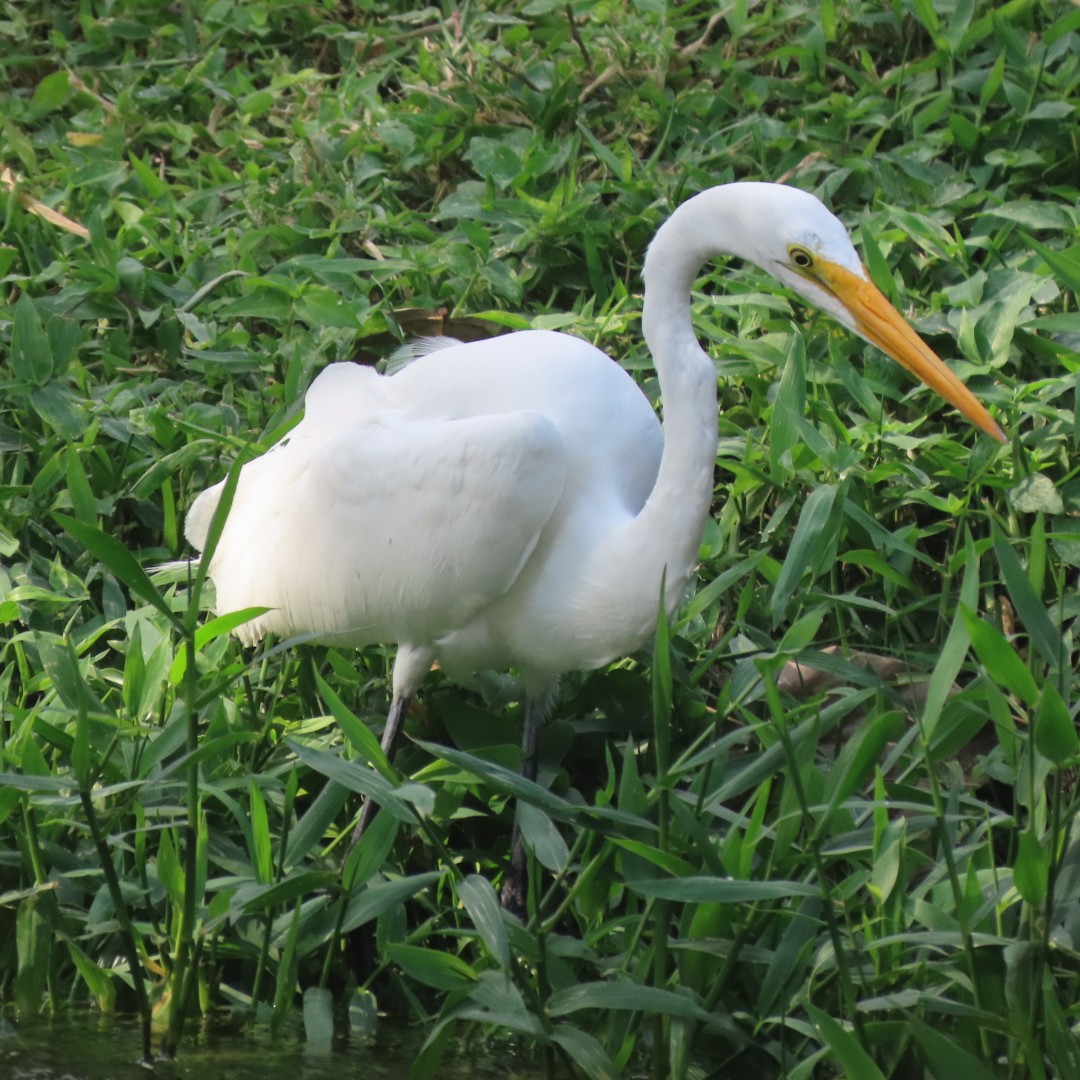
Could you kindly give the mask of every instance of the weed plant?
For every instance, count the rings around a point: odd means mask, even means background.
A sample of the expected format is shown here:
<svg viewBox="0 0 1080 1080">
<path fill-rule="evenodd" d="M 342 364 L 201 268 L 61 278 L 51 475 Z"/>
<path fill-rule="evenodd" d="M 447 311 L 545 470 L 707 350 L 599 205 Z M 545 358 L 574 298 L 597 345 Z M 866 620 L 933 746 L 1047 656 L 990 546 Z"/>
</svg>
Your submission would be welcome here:
<svg viewBox="0 0 1080 1080">
<path fill-rule="evenodd" d="M 287 1030 L 304 1011 L 310 1039 L 370 1035 L 375 1004 L 418 1025 L 415 1077 L 433 1077 L 459 1037 L 511 1040 L 561 1075 L 1080 1079 L 1080 817 L 1076 786 L 1080 411 L 1079 8 L 1052 0 L 702 3 L 530 0 L 527 4 L 196 0 L 0 0 L 0 279 L 0 557 L 0 999 L 19 1016 L 85 1002 L 142 1014 L 146 1052 L 177 1049 L 185 1020 L 225 1010 Z M 155 565 L 190 557 L 181 523 L 196 493 L 288 431 L 313 375 L 330 361 L 376 362 L 408 336 L 442 331 L 468 338 L 526 326 L 563 329 L 601 345 L 658 392 L 640 337 L 639 264 L 654 228 L 684 196 L 730 179 L 782 179 L 820 194 L 850 226 L 875 280 L 998 416 L 1012 443 L 993 445 L 879 355 L 743 267 L 711 268 L 694 295 L 695 321 L 722 386 L 715 506 L 688 601 L 651 651 L 569 678 L 542 745 L 541 785 L 518 779 L 519 706 L 501 681 L 463 690 L 432 673 L 392 768 L 377 749 L 392 654 L 280 642 L 245 652 L 214 617 L 200 568 L 152 576 Z M 507 917 L 496 902 L 517 799 L 533 865 L 527 923 Z M 342 870 L 361 793 L 375 792 L 384 809 Z"/>
</svg>

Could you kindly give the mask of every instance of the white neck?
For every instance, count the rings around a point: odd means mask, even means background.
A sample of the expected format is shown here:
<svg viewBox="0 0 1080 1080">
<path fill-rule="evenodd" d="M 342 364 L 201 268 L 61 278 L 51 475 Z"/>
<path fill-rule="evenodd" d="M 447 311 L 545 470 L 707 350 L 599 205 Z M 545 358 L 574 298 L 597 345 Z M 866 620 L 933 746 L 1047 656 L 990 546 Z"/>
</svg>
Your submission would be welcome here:
<svg viewBox="0 0 1080 1080">
<path fill-rule="evenodd" d="M 643 271 L 644 285 L 643 333 L 659 378 L 663 405 L 664 447 L 656 483 L 642 511 L 604 544 L 604 568 L 592 567 L 590 587 L 597 604 L 605 593 L 616 596 L 624 626 L 633 611 L 637 640 L 649 635 L 656 622 L 662 576 L 666 575 L 665 608 L 673 614 L 697 559 L 704 524 L 711 505 L 717 436 L 716 378 L 713 363 L 697 342 L 691 321 L 690 288 L 704 260 L 719 253 L 716 246 L 704 246 L 699 229 L 702 206 L 694 213 L 692 200 L 678 209 L 657 233 L 647 255 Z"/>
</svg>

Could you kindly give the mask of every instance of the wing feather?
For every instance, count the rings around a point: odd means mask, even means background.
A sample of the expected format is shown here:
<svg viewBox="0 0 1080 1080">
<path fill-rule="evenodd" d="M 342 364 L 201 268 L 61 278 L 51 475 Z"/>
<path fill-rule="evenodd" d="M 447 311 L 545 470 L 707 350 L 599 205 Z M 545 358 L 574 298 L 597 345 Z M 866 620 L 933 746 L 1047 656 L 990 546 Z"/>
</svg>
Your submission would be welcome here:
<svg viewBox="0 0 1080 1080">
<path fill-rule="evenodd" d="M 340 403 L 324 393 L 322 402 L 309 400 L 306 418 L 281 444 L 243 469 L 231 511 L 210 568 L 220 612 L 256 605 L 274 609 L 242 629 L 245 640 L 256 640 L 266 632 L 312 633 L 347 644 L 429 641 L 461 625 L 513 585 L 564 490 L 567 455 L 557 428 L 537 412 L 519 412 L 450 419 L 414 418 L 391 409 L 352 413 L 345 424 Z M 220 485 L 199 496 L 188 518 L 188 535 L 199 546 L 220 491 Z"/>
</svg>

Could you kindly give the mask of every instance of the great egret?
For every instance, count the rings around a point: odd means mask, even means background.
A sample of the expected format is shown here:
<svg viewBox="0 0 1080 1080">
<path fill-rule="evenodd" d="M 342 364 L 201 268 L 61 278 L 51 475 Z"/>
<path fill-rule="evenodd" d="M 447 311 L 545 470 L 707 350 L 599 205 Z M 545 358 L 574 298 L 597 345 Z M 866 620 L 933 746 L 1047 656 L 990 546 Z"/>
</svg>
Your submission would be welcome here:
<svg viewBox="0 0 1080 1080">
<path fill-rule="evenodd" d="M 712 496 L 717 433 L 715 368 L 695 338 L 690 311 L 690 286 L 703 263 L 716 256 L 737 256 L 756 264 L 913 372 L 993 438 L 1004 441 L 1002 431 L 979 402 L 906 323 L 869 279 L 841 223 L 811 193 L 770 183 L 744 182 L 709 188 L 681 205 L 655 235 L 644 264 L 643 330 L 661 384 L 664 428 L 631 376 L 586 341 L 555 332 L 527 331 L 429 353 L 389 377 L 350 363 L 330 364 L 307 390 L 305 418 L 277 446 L 242 468 L 230 513 L 209 567 L 221 613 L 258 605 L 272 609 L 236 629 L 243 642 L 254 643 L 266 633 L 305 634 L 343 646 L 396 642 L 392 701 L 381 744 L 389 756 L 410 700 L 436 659 L 448 674 L 517 668 L 525 685 L 523 774 L 535 780 L 537 739 L 563 671 L 597 668 L 639 647 L 654 631 L 662 579 L 666 608 L 673 613 L 694 565 Z M 201 493 L 186 519 L 187 537 L 202 550 L 222 484 Z M 525 855 L 516 835 L 504 899 L 521 910 Z"/>
</svg>

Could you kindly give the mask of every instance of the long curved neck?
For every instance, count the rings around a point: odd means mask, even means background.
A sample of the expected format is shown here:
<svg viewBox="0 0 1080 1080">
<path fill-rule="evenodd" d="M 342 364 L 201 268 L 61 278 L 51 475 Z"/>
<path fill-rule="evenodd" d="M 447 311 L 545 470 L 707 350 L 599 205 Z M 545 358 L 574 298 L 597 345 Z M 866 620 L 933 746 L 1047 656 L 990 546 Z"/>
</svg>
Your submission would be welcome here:
<svg viewBox="0 0 1080 1080">
<path fill-rule="evenodd" d="M 665 575 L 665 605 L 670 615 L 681 598 L 686 580 L 695 565 L 712 496 L 717 434 L 716 379 L 713 363 L 699 346 L 691 323 L 690 288 L 703 262 L 718 251 L 704 246 L 692 226 L 698 218 L 683 205 L 660 229 L 648 251 L 643 271 L 645 290 L 642 328 L 659 378 L 663 406 L 664 446 L 656 482 L 642 510 L 607 539 L 599 553 L 603 564 L 590 566 L 588 595 L 583 602 L 594 611 L 616 603 L 621 624 L 628 627 L 627 641 L 632 649 L 655 627 L 661 578 Z"/>
<path fill-rule="evenodd" d="M 698 343 L 691 320 L 691 286 L 704 261 L 717 251 L 701 247 L 701 237 L 690 232 L 691 215 L 677 212 L 660 228 L 647 254 L 643 270 L 644 290 L 642 329 L 658 375 L 662 395 L 664 447 L 656 483 L 643 509 L 626 531 L 639 551 L 643 572 L 655 574 L 653 590 L 659 588 L 658 563 L 666 572 L 666 605 L 670 614 L 680 600 L 686 580 L 697 560 L 703 528 L 711 505 L 718 429 L 715 365 Z"/>
</svg>

